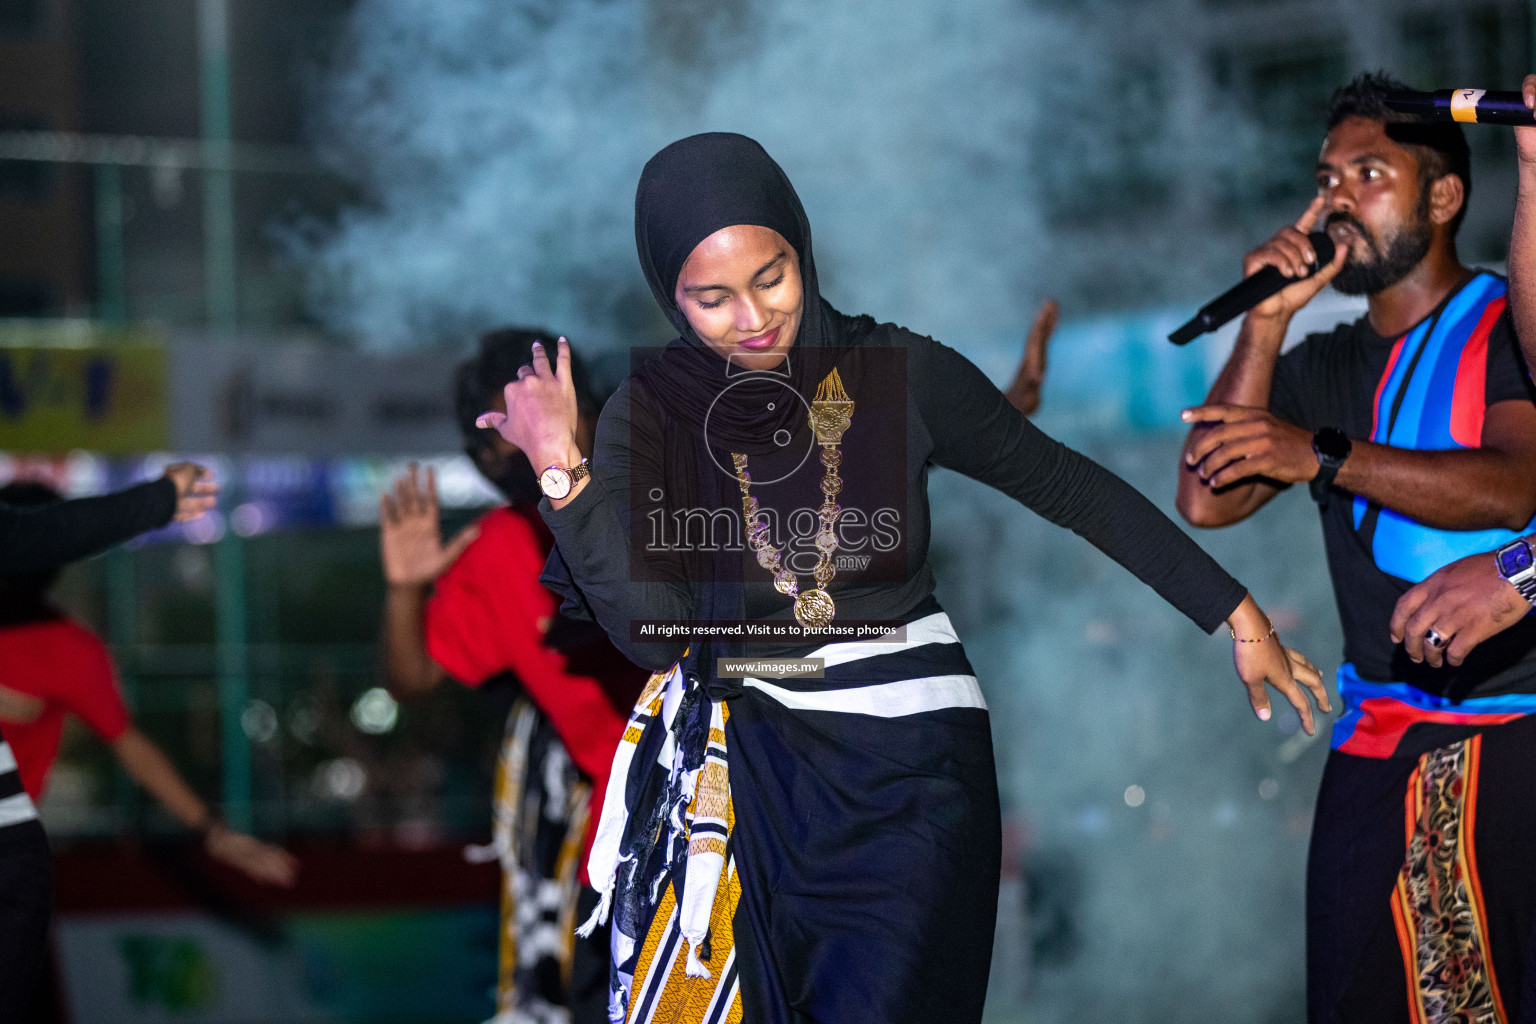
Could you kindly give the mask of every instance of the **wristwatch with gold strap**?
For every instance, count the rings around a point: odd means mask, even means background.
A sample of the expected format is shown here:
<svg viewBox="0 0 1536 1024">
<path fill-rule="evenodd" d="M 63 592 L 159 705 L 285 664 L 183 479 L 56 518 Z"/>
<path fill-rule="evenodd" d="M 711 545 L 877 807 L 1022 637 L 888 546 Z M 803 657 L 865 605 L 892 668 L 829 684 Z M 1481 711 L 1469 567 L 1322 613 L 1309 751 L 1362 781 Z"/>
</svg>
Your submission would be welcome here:
<svg viewBox="0 0 1536 1024">
<path fill-rule="evenodd" d="M 569 495 L 577 482 L 589 475 L 588 460 L 583 457 L 575 466 L 568 468 L 555 464 L 545 467 L 540 476 L 540 486 L 543 493 L 552 500 L 560 500 Z"/>
</svg>

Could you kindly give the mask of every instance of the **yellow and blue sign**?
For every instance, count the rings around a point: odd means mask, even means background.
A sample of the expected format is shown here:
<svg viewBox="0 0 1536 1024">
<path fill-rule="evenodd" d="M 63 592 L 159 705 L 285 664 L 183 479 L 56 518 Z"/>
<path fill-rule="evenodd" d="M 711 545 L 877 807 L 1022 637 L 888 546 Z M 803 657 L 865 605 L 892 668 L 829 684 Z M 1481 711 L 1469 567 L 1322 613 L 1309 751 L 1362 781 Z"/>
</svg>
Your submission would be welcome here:
<svg viewBox="0 0 1536 1024">
<path fill-rule="evenodd" d="M 169 385 L 166 352 L 152 335 L 126 333 L 108 338 L 94 336 L 83 344 L 32 344 L 0 345 L 0 451 L 33 453 L 59 453 L 81 448 L 105 454 L 128 454 L 164 450 L 170 446 Z"/>
</svg>

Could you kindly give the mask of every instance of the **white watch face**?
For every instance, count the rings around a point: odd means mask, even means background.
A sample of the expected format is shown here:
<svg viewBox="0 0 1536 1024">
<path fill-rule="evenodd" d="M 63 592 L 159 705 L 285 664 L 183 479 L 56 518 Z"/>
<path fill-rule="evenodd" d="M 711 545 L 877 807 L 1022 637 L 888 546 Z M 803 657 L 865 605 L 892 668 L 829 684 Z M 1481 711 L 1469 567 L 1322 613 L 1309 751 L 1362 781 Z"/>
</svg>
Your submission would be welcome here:
<svg viewBox="0 0 1536 1024">
<path fill-rule="evenodd" d="M 553 500 L 560 500 L 569 494 L 572 488 L 572 479 L 569 470 L 556 466 L 552 466 L 545 469 L 539 478 L 542 492 Z"/>
</svg>

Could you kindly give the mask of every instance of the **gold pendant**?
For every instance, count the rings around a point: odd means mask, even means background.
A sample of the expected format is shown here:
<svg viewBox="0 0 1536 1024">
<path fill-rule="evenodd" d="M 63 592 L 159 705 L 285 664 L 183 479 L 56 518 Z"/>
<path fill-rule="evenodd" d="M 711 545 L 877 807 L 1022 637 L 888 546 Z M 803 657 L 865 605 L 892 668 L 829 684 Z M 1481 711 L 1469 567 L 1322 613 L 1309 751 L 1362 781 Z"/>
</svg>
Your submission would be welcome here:
<svg viewBox="0 0 1536 1024">
<path fill-rule="evenodd" d="M 854 403 L 845 393 L 838 371 L 834 368 L 821 383 L 811 405 L 808 421 L 819 443 L 825 446 L 838 444 L 851 423 L 851 419 L 854 409 Z"/>
<path fill-rule="evenodd" d="M 806 629 L 820 629 L 830 625 L 835 615 L 835 604 L 826 591 L 821 589 L 810 589 L 797 594 L 794 603 L 794 614 L 799 623 Z"/>
</svg>

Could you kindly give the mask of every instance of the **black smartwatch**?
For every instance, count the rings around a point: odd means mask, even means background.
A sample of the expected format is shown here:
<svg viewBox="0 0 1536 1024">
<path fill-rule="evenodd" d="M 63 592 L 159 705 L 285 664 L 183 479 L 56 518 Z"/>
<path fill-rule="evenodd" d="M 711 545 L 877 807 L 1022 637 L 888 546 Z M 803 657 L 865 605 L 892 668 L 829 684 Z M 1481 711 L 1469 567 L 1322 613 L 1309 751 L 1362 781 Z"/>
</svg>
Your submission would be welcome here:
<svg viewBox="0 0 1536 1024">
<path fill-rule="evenodd" d="M 1327 504 L 1329 491 L 1340 468 L 1351 453 L 1352 444 L 1348 436 L 1336 428 L 1323 426 L 1313 434 L 1312 448 L 1319 464 L 1318 472 L 1309 484 L 1312 497 L 1321 507 Z"/>
</svg>

